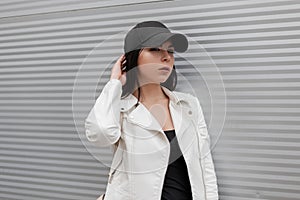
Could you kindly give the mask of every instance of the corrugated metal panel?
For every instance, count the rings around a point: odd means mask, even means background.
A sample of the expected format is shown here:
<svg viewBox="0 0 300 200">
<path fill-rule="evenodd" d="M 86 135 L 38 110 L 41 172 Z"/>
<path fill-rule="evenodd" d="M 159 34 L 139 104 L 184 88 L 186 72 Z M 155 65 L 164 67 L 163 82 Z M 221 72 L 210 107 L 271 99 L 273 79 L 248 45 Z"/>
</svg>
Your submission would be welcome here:
<svg viewBox="0 0 300 200">
<path fill-rule="evenodd" d="M 73 10 L 78 10 L 98 8 L 111 7 L 117 7 L 127 5 L 141 4 L 141 3 L 145 4 L 149 3 L 170 1 L 172 0 L 147 0 L 149 1 L 141 0 L 129 0 L 125 1 L 119 0 L 84 0 L 86 1 L 78 0 L 45 0 L 41 1 L 37 0 L 2 0 L 0 3 L 0 17 L 9 17 L 18 16 L 33 15 L 57 12 L 61 12 Z"/>
<path fill-rule="evenodd" d="M 111 155 L 108 149 L 91 147 L 84 138 L 83 121 L 104 84 L 108 79 L 109 71 L 106 66 L 121 53 L 122 39 L 126 30 L 136 23 L 143 20 L 162 20 L 171 28 L 186 33 L 191 41 L 190 51 L 182 57 L 177 56 L 177 68 L 180 73 L 178 89 L 195 91 L 200 99 L 212 137 L 213 155 L 215 161 L 221 200 L 248 200 L 252 199 L 293 200 L 299 199 L 300 192 L 300 134 L 299 88 L 300 84 L 300 46 L 299 1 L 276 0 L 222 1 L 177 1 L 155 2 L 145 4 L 141 1 L 131 1 L 130 5 L 116 1 L 54 1 L 14 1 L 1 1 L 0 13 L 0 111 L 0 164 L 1 168 L 0 185 L 0 199 L 93 199 L 104 190 L 106 183 L 106 176 Z M 100 81 L 100 73 L 106 70 Z M 222 129 L 224 116 L 226 120 Z"/>
</svg>

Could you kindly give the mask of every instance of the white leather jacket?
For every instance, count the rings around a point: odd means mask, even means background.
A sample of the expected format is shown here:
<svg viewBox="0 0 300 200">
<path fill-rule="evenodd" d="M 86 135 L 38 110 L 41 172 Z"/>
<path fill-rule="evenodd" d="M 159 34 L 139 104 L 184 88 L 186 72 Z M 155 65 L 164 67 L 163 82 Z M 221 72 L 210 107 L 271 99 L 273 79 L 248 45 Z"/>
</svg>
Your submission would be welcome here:
<svg viewBox="0 0 300 200">
<path fill-rule="evenodd" d="M 132 94 L 121 100 L 122 87 L 121 82 L 116 79 L 112 79 L 106 84 L 85 121 L 86 135 L 88 140 L 100 146 L 115 146 L 114 156 L 109 174 L 108 183 L 106 190 L 105 200 L 160 200 L 166 170 L 169 162 L 170 146 L 169 142 L 161 127 L 152 115 L 142 103 L 135 107 L 137 100 Z M 179 92 L 171 91 L 164 87 L 162 87 L 164 91 L 170 99 L 169 107 L 175 130 L 179 146 L 186 162 L 192 191 L 193 200 L 218 200 L 218 191 L 216 177 L 213 163 L 210 151 L 210 140 L 201 107 L 197 98 L 191 95 Z"/>
</svg>

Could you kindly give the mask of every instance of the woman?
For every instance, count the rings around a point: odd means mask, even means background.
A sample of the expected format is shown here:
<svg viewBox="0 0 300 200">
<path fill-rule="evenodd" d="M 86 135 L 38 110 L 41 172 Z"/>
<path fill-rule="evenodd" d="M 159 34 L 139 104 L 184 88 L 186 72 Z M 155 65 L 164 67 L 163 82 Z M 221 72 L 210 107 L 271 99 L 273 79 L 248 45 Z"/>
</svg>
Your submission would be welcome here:
<svg viewBox="0 0 300 200">
<path fill-rule="evenodd" d="M 186 200 L 218 200 L 217 182 L 209 147 L 210 141 L 201 107 L 197 98 L 189 94 L 174 91 L 177 81 L 177 77 L 174 64 L 174 51 L 183 52 L 188 48 L 188 41 L 184 35 L 172 32 L 162 23 L 155 21 L 146 21 L 138 24 L 129 31 L 125 37 L 124 48 L 125 54 L 120 57 L 112 68 L 110 80 L 105 86 L 85 121 L 86 133 L 88 139 L 100 146 L 114 146 L 114 155 L 109 175 L 105 196 L 105 200 Z"/>
</svg>

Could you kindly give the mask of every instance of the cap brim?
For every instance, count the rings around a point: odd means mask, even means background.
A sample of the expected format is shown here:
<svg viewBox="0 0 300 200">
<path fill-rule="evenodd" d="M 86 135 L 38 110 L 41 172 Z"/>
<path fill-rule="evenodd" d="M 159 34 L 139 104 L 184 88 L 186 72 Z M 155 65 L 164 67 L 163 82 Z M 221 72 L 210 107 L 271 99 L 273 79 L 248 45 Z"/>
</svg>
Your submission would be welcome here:
<svg viewBox="0 0 300 200">
<path fill-rule="evenodd" d="M 142 45 L 146 47 L 155 47 L 159 46 L 165 42 L 169 40 L 171 41 L 174 47 L 175 51 L 180 52 L 184 52 L 187 50 L 188 46 L 188 41 L 186 37 L 182 34 L 176 33 L 160 33 L 153 36 L 146 41 L 144 41 Z"/>
</svg>

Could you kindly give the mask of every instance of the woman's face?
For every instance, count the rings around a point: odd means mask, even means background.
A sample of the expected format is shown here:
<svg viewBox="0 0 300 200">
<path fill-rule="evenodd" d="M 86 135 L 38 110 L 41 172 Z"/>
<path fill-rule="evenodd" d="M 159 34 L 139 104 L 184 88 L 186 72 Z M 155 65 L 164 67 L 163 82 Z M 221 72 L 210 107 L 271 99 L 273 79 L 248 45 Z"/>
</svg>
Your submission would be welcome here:
<svg viewBox="0 0 300 200">
<path fill-rule="evenodd" d="M 173 69 L 174 61 L 174 48 L 171 42 L 167 41 L 168 42 L 163 43 L 160 47 L 154 48 L 151 47 L 142 49 L 140 55 L 139 54 L 137 65 L 138 63 L 138 78 L 141 85 L 147 84 L 150 83 L 154 83 L 159 84 L 166 81 L 170 75 Z"/>
</svg>

